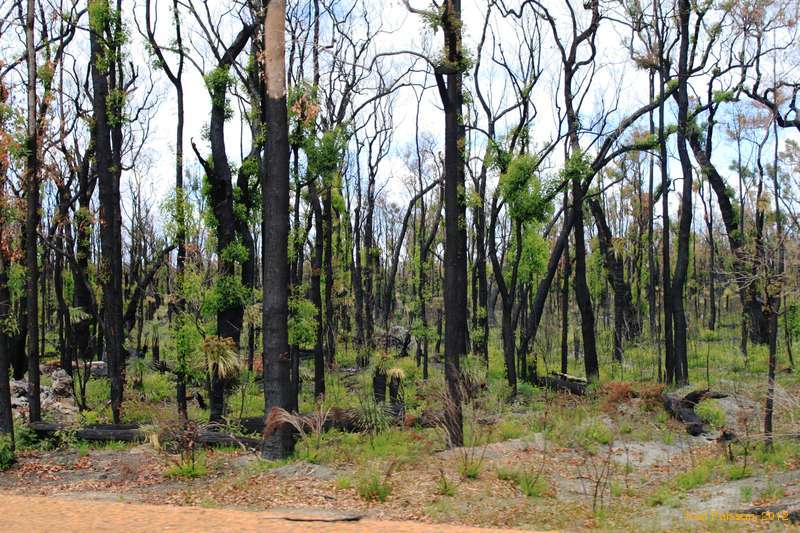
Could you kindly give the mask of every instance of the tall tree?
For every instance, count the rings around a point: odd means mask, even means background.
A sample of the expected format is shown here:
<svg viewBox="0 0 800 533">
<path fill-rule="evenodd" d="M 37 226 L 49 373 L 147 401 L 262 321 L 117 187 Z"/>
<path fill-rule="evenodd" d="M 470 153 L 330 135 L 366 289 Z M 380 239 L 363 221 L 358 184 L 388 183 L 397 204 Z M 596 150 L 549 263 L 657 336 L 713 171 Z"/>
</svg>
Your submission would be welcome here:
<svg viewBox="0 0 800 533">
<path fill-rule="evenodd" d="M 450 404 L 447 410 L 447 429 L 451 446 L 461 446 L 463 442 L 463 427 L 461 407 L 461 380 L 460 365 L 467 352 L 467 244 L 465 170 L 465 128 L 462 114 L 463 98 L 462 78 L 465 58 L 462 43 L 461 0 L 445 0 L 441 14 L 446 62 L 449 67 L 446 75 L 440 71 L 435 73 L 438 88 L 445 113 L 445 157 L 444 180 L 445 234 L 444 312 L 445 316 L 445 374 Z"/>
<path fill-rule="evenodd" d="M 236 271 L 237 264 L 243 266 L 252 259 L 245 245 L 244 228 L 238 219 L 237 202 L 234 192 L 231 167 L 227 151 L 224 127 L 229 114 L 228 93 L 233 82 L 231 72 L 234 63 L 250 39 L 257 25 L 252 22 L 241 22 L 241 27 L 230 45 L 224 45 L 217 34 L 208 34 L 207 40 L 212 47 L 217 60 L 215 68 L 205 75 L 205 83 L 211 99 L 211 113 L 209 125 L 209 137 L 211 148 L 211 156 L 208 160 L 202 157 L 193 142 L 192 146 L 206 174 L 210 207 L 213 211 L 217 244 L 218 268 L 218 277 L 215 284 L 217 337 L 231 339 L 237 351 L 240 341 L 247 291 Z M 228 381 L 212 369 L 209 373 L 210 387 L 210 421 L 219 422 L 225 414 L 225 390 Z M 196 20 L 204 27 L 214 26 L 210 19 L 206 21 L 193 10 Z"/>
<path fill-rule="evenodd" d="M 288 410 L 295 402 L 291 397 L 293 390 L 290 380 L 291 365 L 288 342 L 288 291 L 289 279 L 288 256 L 289 218 L 289 137 L 288 130 L 284 24 L 286 8 L 285 0 L 270 0 L 266 6 L 263 25 L 264 55 L 264 123 L 268 131 L 265 154 L 267 165 L 262 187 L 263 209 L 262 236 L 264 249 L 270 252 L 263 254 L 263 284 L 264 378 L 265 410 L 269 421 L 271 409 L 278 407 Z M 294 440 L 291 428 L 285 424 L 279 424 L 266 438 L 262 447 L 262 456 L 275 459 L 287 457 L 293 450 Z"/>
<path fill-rule="evenodd" d="M 412 8 L 407 0 L 403 0 L 407 9 L 432 21 L 443 30 L 443 61 L 433 65 L 438 90 L 445 114 L 444 200 L 445 214 L 444 298 L 445 332 L 445 376 L 448 392 L 448 405 L 445 412 L 448 441 L 451 446 L 461 446 L 463 442 L 461 359 L 467 355 L 468 301 L 465 166 L 465 128 L 462 114 L 463 100 L 463 75 L 466 65 L 462 41 L 461 0 L 446 0 L 437 11 L 426 11 Z"/>
<path fill-rule="evenodd" d="M 175 34 L 175 50 L 178 56 L 177 68 L 170 67 L 164 54 L 164 50 L 155 37 L 156 26 L 155 21 L 151 19 L 151 0 L 145 0 L 145 18 L 147 39 L 158 59 L 158 65 L 164 72 L 175 90 L 177 118 L 175 128 L 175 204 L 177 252 L 176 266 L 177 276 L 178 308 L 183 308 L 182 301 L 186 255 L 186 205 L 187 201 L 184 189 L 184 145 L 184 125 L 185 119 L 183 77 L 185 54 L 178 0 L 172 0 L 171 11 Z M 176 397 L 179 417 L 186 419 L 188 410 L 186 399 L 186 375 L 179 361 L 176 371 Z M 156 2 L 155 9 L 159 8 Z"/>
<path fill-rule="evenodd" d="M 124 334 L 123 330 L 122 255 L 122 215 L 120 201 L 120 178 L 122 170 L 122 118 L 125 88 L 121 49 L 126 38 L 121 17 L 121 0 L 117 0 L 116 7 L 112 8 L 107 0 L 92 0 L 89 12 L 91 60 L 91 74 L 93 94 L 95 161 L 100 201 L 100 233 L 102 257 L 100 264 L 100 277 L 103 290 L 103 335 L 111 385 L 111 406 L 114 423 L 120 423 L 124 381 L 123 377 L 124 357 L 123 350 Z"/>
<path fill-rule="evenodd" d="M 27 132 L 25 186 L 26 198 L 25 249 L 27 305 L 27 344 L 29 396 L 29 421 L 41 421 L 39 355 L 39 308 L 38 285 L 39 279 L 38 250 L 38 234 L 40 214 L 39 149 L 38 143 L 37 102 L 37 69 L 36 46 L 34 39 L 34 26 L 36 6 L 35 0 L 27 0 L 25 23 L 27 70 Z"/>
</svg>

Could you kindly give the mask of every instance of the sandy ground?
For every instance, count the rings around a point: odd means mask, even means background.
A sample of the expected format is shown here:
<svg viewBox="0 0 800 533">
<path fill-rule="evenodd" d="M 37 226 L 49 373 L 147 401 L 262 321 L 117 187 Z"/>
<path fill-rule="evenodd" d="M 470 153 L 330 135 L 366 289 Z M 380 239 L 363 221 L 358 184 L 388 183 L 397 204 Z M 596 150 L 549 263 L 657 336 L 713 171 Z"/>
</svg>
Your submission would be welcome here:
<svg viewBox="0 0 800 533">
<path fill-rule="evenodd" d="M 111 531 L 128 533 L 161 531 L 222 532 L 236 531 L 327 532 L 395 532 L 399 533 L 504 531 L 459 526 L 433 525 L 405 522 L 362 520 L 353 515 L 346 515 L 287 512 L 252 512 L 229 509 L 210 509 L 191 507 L 165 506 L 55 498 L 19 496 L 3 494 L 0 498 L 0 514 L 4 531 L 48 532 L 53 531 L 98 532 Z"/>
</svg>

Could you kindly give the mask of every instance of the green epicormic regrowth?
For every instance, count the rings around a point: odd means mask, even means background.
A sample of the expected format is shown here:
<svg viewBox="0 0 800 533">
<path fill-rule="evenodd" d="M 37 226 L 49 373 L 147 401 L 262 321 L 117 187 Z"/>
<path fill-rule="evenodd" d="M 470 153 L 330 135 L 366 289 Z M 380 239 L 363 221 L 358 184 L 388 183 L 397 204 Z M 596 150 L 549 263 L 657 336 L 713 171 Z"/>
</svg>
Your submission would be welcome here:
<svg viewBox="0 0 800 533">
<path fill-rule="evenodd" d="M 251 300 L 252 291 L 245 286 L 242 282 L 240 276 L 229 274 L 219 276 L 212 290 L 207 293 L 207 297 L 204 303 L 205 311 L 209 314 L 214 314 L 227 309 L 243 306 Z"/>
<path fill-rule="evenodd" d="M 543 192 L 541 182 L 538 175 L 539 160 L 533 156 L 524 154 L 511 159 L 505 172 L 500 176 L 499 185 L 500 194 L 507 204 L 511 218 L 523 222 L 543 220 L 547 215 L 549 204 Z"/>
<path fill-rule="evenodd" d="M 120 63 L 123 57 L 123 46 L 128 40 L 127 30 L 122 22 L 121 14 L 118 10 L 109 8 L 108 0 L 90 0 L 88 4 L 89 24 L 90 28 L 95 35 L 100 49 L 95 61 L 95 65 L 99 71 L 105 73 L 114 65 Z"/>
<path fill-rule="evenodd" d="M 229 66 L 221 66 L 215 68 L 207 74 L 203 78 L 208 91 L 211 97 L 213 107 L 223 107 L 226 120 L 233 116 L 233 110 L 227 98 L 227 91 L 234 78 L 230 75 Z"/>
<path fill-rule="evenodd" d="M 316 340 L 317 324 L 317 308 L 312 302 L 303 296 L 305 290 L 295 290 L 289 300 L 288 332 L 290 345 L 304 347 L 309 347 L 313 346 Z M 300 289 L 305 289 L 305 287 L 300 287 Z"/>
</svg>

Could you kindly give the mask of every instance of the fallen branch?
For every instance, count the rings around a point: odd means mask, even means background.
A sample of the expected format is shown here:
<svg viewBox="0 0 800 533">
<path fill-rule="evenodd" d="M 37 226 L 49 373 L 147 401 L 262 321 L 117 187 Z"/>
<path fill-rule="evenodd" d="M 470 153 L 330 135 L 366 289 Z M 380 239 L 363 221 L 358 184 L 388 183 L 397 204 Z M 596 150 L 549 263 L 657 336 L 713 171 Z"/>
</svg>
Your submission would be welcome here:
<svg viewBox="0 0 800 533">
<path fill-rule="evenodd" d="M 554 373 L 549 376 L 535 376 L 530 381 L 535 385 L 559 391 L 565 391 L 577 395 L 582 396 L 586 394 L 587 382 L 581 378 L 578 378 L 564 374 Z"/>
<path fill-rule="evenodd" d="M 136 424 L 96 424 L 77 429 L 74 434 L 77 439 L 95 442 L 108 442 L 112 441 L 133 442 L 145 442 L 149 435 Z M 197 442 L 207 446 L 238 446 L 256 450 L 260 445 L 260 439 L 241 437 L 235 435 L 211 431 L 204 431 L 198 435 Z M 29 425 L 39 439 L 55 438 L 57 432 L 68 430 L 69 426 L 61 424 L 34 422 Z"/>
<path fill-rule="evenodd" d="M 711 428 L 695 413 L 694 409 L 697 404 L 704 399 L 711 398 L 723 398 L 728 396 L 722 393 L 706 390 L 697 390 L 689 393 L 682 398 L 667 394 L 662 394 L 662 402 L 665 410 L 678 420 L 684 424 L 688 433 L 693 436 L 697 436 L 709 433 Z"/>
</svg>

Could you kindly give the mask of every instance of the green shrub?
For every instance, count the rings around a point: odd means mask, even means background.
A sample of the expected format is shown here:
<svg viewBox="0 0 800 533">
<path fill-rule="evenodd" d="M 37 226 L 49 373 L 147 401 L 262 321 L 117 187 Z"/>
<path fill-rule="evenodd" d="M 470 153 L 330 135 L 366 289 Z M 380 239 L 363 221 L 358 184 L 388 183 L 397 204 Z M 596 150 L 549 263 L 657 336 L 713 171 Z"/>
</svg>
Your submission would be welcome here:
<svg viewBox="0 0 800 533">
<path fill-rule="evenodd" d="M 455 495 L 455 484 L 449 480 L 446 476 L 443 471 L 440 471 L 440 477 L 437 482 L 437 488 L 436 493 L 443 496 L 447 496 L 451 497 Z"/>
<path fill-rule="evenodd" d="M 14 443 L 11 436 L 7 435 L 0 435 L 0 471 L 8 470 L 16 461 L 16 457 L 14 449 Z"/>
<path fill-rule="evenodd" d="M 578 431 L 577 440 L 581 446 L 589 451 L 593 451 L 597 445 L 607 445 L 612 442 L 614 436 L 612 431 L 605 423 L 596 420 L 592 420 L 582 426 Z"/>
<path fill-rule="evenodd" d="M 392 490 L 387 478 L 383 479 L 375 472 L 371 472 L 361 476 L 357 481 L 356 486 L 357 492 L 361 498 L 367 501 L 377 501 L 384 502 Z"/>
<path fill-rule="evenodd" d="M 649 495 L 646 502 L 652 507 L 665 505 L 671 507 L 676 508 L 680 506 L 680 498 L 674 492 L 674 490 L 665 486 L 660 488 L 655 492 Z"/>
<path fill-rule="evenodd" d="M 747 503 L 752 501 L 753 494 L 753 490 L 751 486 L 744 486 L 740 488 L 740 498 L 742 502 Z"/>
<path fill-rule="evenodd" d="M 190 459 L 180 461 L 169 468 L 164 473 L 165 477 L 173 479 L 180 478 L 184 479 L 201 477 L 206 475 L 208 471 L 206 461 L 205 454 L 201 452 L 196 454 Z"/>
<path fill-rule="evenodd" d="M 44 441 L 40 441 L 34 430 L 27 424 L 21 423 L 23 424 L 15 424 L 15 438 L 17 449 L 27 449 L 39 447 Z"/>
<path fill-rule="evenodd" d="M 781 498 L 785 495 L 785 491 L 783 487 L 775 484 L 770 480 L 768 484 L 761 492 L 759 496 L 761 500 L 771 501 L 776 500 Z"/>
<path fill-rule="evenodd" d="M 550 487 L 547 481 L 540 472 L 536 471 L 501 467 L 497 469 L 498 479 L 513 482 L 523 494 L 529 497 L 541 497 L 548 491 Z"/>
<path fill-rule="evenodd" d="M 762 464 L 784 470 L 790 467 L 800 461 L 800 443 L 793 440 L 776 440 L 770 448 L 764 445 L 757 447 L 754 454 L 757 461 Z"/>
<path fill-rule="evenodd" d="M 684 491 L 688 491 L 705 484 L 710 479 L 714 462 L 706 462 L 700 464 L 689 470 L 679 475 L 676 479 L 677 487 Z"/>
<path fill-rule="evenodd" d="M 727 467 L 725 472 L 727 479 L 733 481 L 743 479 L 749 477 L 751 475 L 745 465 L 732 464 Z"/>
<path fill-rule="evenodd" d="M 725 414 L 719 406 L 718 402 L 713 399 L 705 399 L 696 404 L 694 409 L 696 414 L 704 421 L 717 428 L 723 427 L 726 422 Z"/>
<path fill-rule="evenodd" d="M 515 418 L 501 420 L 495 427 L 497 439 L 499 442 L 521 437 L 525 434 L 525 430 L 520 421 Z"/>
<path fill-rule="evenodd" d="M 461 459 L 459 467 L 459 471 L 464 478 L 473 480 L 478 478 L 482 468 L 483 458 L 465 454 Z"/>
<path fill-rule="evenodd" d="M 542 497 L 549 489 L 549 485 L 546 479 L 537 473 L 527 472 L 523 472 L 518 478 L 516 482 L 519 489 L 528 497 Z"/>
</svg>

